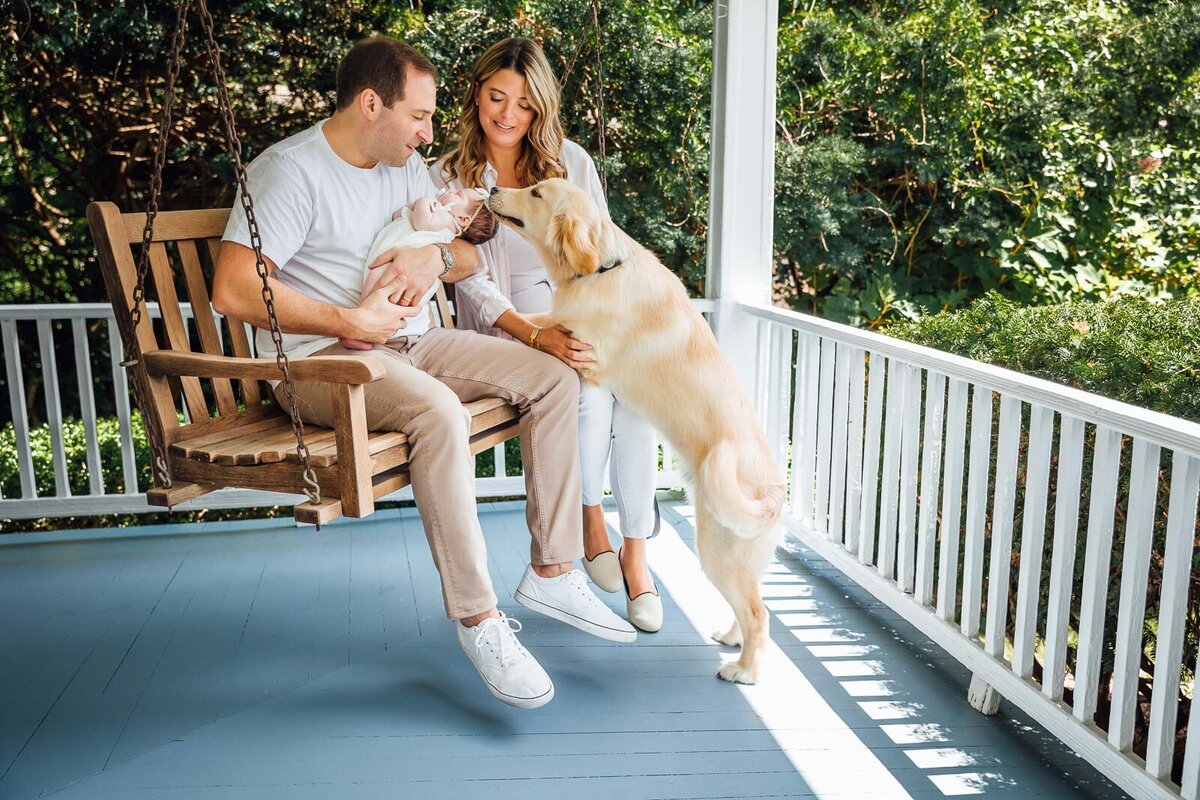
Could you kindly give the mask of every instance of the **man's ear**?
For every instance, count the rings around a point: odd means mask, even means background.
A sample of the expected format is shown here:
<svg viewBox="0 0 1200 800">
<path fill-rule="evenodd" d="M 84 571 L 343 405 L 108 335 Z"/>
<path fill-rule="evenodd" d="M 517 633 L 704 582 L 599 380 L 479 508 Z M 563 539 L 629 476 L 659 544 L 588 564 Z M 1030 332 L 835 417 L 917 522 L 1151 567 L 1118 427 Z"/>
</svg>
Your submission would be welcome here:
<svg viewBox="0 0 1200 800">
<path fill-rule="evenodd" d="M 560 262 L 579 275 L 587 275 L 596 272 L 599 266 L 599 225 L 577 210 L 569 208 L 559 212 L 551 219 L 550 230 L 551 249 Z"/>
</svg>

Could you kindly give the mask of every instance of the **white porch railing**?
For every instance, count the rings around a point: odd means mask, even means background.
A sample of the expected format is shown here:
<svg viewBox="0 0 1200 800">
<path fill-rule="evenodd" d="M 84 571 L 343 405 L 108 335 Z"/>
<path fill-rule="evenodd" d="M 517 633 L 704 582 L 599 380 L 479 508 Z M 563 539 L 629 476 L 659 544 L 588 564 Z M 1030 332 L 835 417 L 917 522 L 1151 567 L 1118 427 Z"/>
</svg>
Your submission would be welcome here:
<svg viewBox="0 0 1200 800">
<path fill-rule="evenodd" d="M 798 538 L 908 620 L 973 671 L 977 679 L 1013 702 L 1137 798 L 1197 797 L 1200 780 L 1200 724 L 1188 729 L 1181 788 L 1171 782 L 1181 674 L 1195 665 L 1181 663 L 1189 594 L 1200 482 L 1200 425 L 883 336 L 775 308 L 739 305 L 736 312 L 759 321 L 757 406 L 792 484 L 787 526 Z M 1133 753 L 1139 682 L 1148 635 L 1154 637 L 1153 689 L 1144 760 Z M 1163 557 L 1159 595 L 1148 597 L 1148 574 L 1156 529 Z M 1110 578 L 1119 574 L 1119 604 L 1115 622 L 1106 619 Z M 1099 699 L 1112 688 L 1107 733 L 1094 722 Z M 1101 656 L 1109 646 L 1115 655 L 1111 684 L 1100 685 Z M 1146 608 L 1158 606 L 1157 632 L 1146 633 Z M 1170 488 L 1167 509 L 1159 507 L 1160 469 Z M 1076 546 L 1084 547 L 1082 585 L 1076 583 Z M 1124 551 L 1114 554 L 1114 528 L 1123 526 Z M 1077 659 L 1069 664 L 1069 640 L 1076 646 Z M 1035 654 L 1041 658 L 1041 676 L 1034 678 Z M 1063 701 L 1068 681 L 1074 700 Z M 1016 597 L 1009 595 L 1015 569 Z"/>
<path fill-rule="evenodd" d="M 0 486 L 0 520 L 124 513 L 141 513 L 163 510 L 147 504 L 133 437 L 129 386 L 119 362 L 124 358 L 119 345 L 119 332 L 109 304 L 0 305 L 0 325 L 7 392 L 14 433 L 19 489 L 18 496 L 5 496 Z M 267 491 L 221 490 L 177 506 L 177 510 L 218 509 L 295 504 L 303 495 L 287 496 Z M 49 441 L 53 466 L 51 480 L 39 483 L 35 471 L 26 401 L 36 376 L 41 378 L 38 392 L 50 434 Z M 494 448 L 492 475 L 476 479 L 476 497 L 487 498 L 524 495 L 524 480 L 520 473 L 510 476 L 503 445 Z M 111 407 L 119 425 L 120 486 L 106 486 L 96 406 Z M 84 457 L 71 457 L 62 432 L 68 420 L 81 421 L 85 442 Z M 670 448 L 663 444 L 663 467 L 658 474 L 659 489 L 682 485 Z M 35 340 L 40 366 L 23 364 L 19 350 L 20 337 Z M 105 397 L 98 396 L 93 376 L 104 370 L 111 376 Z M 84 492 L 72 491 L 70 478 L 87 473 L 87 486 Z M 383 498 L 387 501 L 412 499 L 410 487 Z M 63 391 L 63 377 L 74 372 L 76 391 Z M 191 326 L 191 306 L 182 304 L 184 320 Z M 703 311 L 713 308 L 709 301 L 696 301 Z M 68 363 L 59 363 L 70 340 Z M 152 318 L 160 315 L 156 304 L 149 304 Z"/>
</svg>

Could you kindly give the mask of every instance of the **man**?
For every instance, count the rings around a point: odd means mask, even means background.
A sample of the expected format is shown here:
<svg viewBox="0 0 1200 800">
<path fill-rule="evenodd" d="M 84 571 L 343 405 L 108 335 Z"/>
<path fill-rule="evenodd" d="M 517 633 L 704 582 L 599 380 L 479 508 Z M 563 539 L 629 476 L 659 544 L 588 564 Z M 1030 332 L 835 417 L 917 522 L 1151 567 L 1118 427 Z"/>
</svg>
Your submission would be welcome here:
<svg viewBox="0 0 1200 800">
<path fill-rule="evenodd" d="M 365 386 L 368 428 L 400 431 L 408 435 L 413 492 L 441 580 L 446 610 L 464 649 L 496 698 L 520 708 L 538 708 L 554 696 L 551 679 L 515 637 L 520 625 L 497 610 L 475 505 L 473 463 L 468 447 L 469 419 L 461 403 L 496 396 L 518 406 L 527 495 L 527 520 L 532 537 L 531 561 L 514 596 L 520 603 L 603 638 L 632 642 L 636 631 L 594 595 L 572 561 L 582 556 L 577 430 L 578 376 L 558 360 L 517 343 L 466 332 L 429 327 L 427 308 L 414 305 L 437 278 L 452 282 L 472 274 L 478 263 L 474 248 L 462 242 L 388 251 L 378 261 L 386 273 L 376 289 L 360 301 L 362 266 L 376 233 L 410 200 L 437 192 L 416 149 L 430 142 L 436 102 L 435 67 L 407 44 L 383 36 L 357 42 L 338 65 L 336 110 L 330 118 L 269 148 L 248 166 L 248 179 L 274 292 L 276 310 L 289 357 L 362 354 L 336 343 L 339 336 L 379 344 L 368 356 L 384 362 L 386 377 Z M 212 302 L 216 310 L 257 326 L 259 353 L 273 353 L 246 221 L 235 202 L 216 269 Z M 298 405 L 305 420 L 328 426 L 334 421 L 327 385 L 296 384 Z M 408 333 L 403 339 L 387 339 L 400 327 Z"/>
</svg>

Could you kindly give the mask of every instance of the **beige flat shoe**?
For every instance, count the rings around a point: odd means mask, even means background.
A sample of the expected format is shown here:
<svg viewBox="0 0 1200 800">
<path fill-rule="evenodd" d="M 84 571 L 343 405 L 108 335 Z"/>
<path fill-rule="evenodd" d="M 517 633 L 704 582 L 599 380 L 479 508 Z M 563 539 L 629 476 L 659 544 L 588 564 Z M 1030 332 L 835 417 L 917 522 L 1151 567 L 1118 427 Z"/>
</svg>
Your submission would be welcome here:
<svg viewBox="0 0 1200 800">
<path fill-rule="evenodd" d="M 663 608 L 660 596 L 655 592 L 649 592 L 640 593 L 636 598 L 630 598 L 626 594 L 627 608 L 627 618 L 632 625 L 642 631 L 649 633 L 657 632 L 661 628 L 663 621 Z"/>
<path fill-rule="evenodd" d="M 633 626 L 644 632 L 651 633 L 657 632 L 661 628 L 663 621 L 663 609 L 661 599 L 657 591 L 646 591 L 633 598 L 629 596 L 628 583 L 621 572 L 621 580 L 625 593 L 627 608 L 627 618 Z M 620 562 L 618 553 L 617 564 L 620 570 Z"/>
<path fill-rule="evenodd" d="M 611 550 L 597 554 L 594 559 L 582 558 L 583 565 L 586 572 L 596 586 L 607 592 L 614 593 L 621 589 L 623 582 L 623 578 L 617 554 Z"/>
</svg>

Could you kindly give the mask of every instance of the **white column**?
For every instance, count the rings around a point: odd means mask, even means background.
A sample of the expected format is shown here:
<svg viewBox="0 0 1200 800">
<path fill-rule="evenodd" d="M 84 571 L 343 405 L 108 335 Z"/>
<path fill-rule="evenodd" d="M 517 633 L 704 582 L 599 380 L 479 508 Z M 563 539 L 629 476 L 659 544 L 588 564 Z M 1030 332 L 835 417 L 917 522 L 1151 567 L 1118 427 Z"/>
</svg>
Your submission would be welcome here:
<svg viewBox="0 0 1200 800">
<path fill-rule="evenodd" d="M 718 302 L 715 324 L 720 344 L 737 371 L 747 392 L 755 386 L 755 322 L 731 314 L 733 302 L 769 303 L 771 297 L 773 238 L 774 146 L 778 0 L 717 0 L 715 7 L 711 178 L 707 278 L 707 295 Z"/>
</svg>

